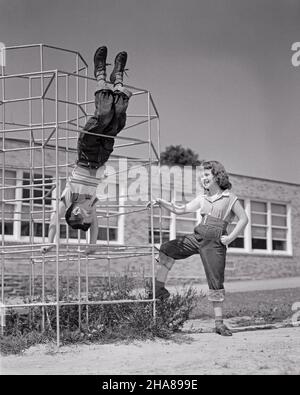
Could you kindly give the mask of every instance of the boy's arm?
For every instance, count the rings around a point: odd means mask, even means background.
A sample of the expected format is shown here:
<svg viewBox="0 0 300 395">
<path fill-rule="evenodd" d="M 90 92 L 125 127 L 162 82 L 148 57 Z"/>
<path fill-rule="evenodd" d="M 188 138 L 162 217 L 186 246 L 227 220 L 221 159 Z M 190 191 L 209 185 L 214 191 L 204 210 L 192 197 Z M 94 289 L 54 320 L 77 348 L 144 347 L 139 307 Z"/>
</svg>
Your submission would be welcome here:
<svg viewBox="0 0 300 395">
<path fill-rule="evenodd" d="M 96 246 L 98 235 L 98 220 L 96 210 L 94 210 L 93 214 L 93 218 L 90 229 L 90 246 L 87 247 L 85 251 L 86 254 L 88 255 L 93 253 L 96 252 Z"/>
<path fill-rule="evenodd" d="M 221 237 L 221 242 L 226 245 L 227 245 L 233 242 L 244 229 L 248 223 L 250 221 L 249 220 L 245 211 L 243 207 L 239 201 L 237 200 L 234 204 L 232 208 L 232 210 L 237 217 L 238 217 L 238 221 L 232 232 L 228 235 L 225 235 Z"/>
<path fill-rule="evenodd" d="M 59 221 L 60 223 L 60 219 L 65 213 L 65 206 L 63 202 L 61 201 L 60 200 L 59 205 L 58 212 L 52 213 L 49 227 L 48 240 L 49 243 L 54 243 L 55 235 L 56 235 L 56 231 L 57 215 L 59 216 Z M 51 250 L 54 246 L 52 245 L 48 246 L 44 246 L 41 248 L 41 252 L 44 253 L 45 253 Z"/>
</svg>

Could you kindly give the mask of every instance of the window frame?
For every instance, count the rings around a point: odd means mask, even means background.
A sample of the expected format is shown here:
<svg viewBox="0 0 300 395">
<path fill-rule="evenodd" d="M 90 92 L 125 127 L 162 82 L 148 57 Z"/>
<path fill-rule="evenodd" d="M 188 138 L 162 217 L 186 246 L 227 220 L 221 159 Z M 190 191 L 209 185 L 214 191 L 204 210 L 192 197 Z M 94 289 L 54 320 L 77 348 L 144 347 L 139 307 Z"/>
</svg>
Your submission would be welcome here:
<svg viewBox="0 0 300 395">
<path fill-rule="evenodd" d="M 244 231 L 244 248 L 240 248 L 228 247 L 228 253 L 237 254 L 243 253 L 253 255 L 281 256 L 293 256 L 292 237 L 291 205 L 291 202 L 285 202 L 277 200 L 268 200 L 257 198 L 249 198 L 241 197 L 241 200 L 244 200 L 245 204 L 245 210 L 248 217 L 249 221 Z M 263 203 L 267 205 L 267 210 L 266 214 L 267 218 L 267 223 L 265 227 L 267 232 L 267 249 L 252 249 L 252 229 L 251 206 L 251 202 L 259 202 Z M 272 228 L 275 228 L 272 225 L 272 204 L 284 205 L 286 208 L 286 218 L 287 222 L 286 231 L 286 250 L 273 250 L 272 244 L 273 240 L 272 235 Z M 280 227 L 278 228 L 282 229 L 285 227 Z"/>
</svg>

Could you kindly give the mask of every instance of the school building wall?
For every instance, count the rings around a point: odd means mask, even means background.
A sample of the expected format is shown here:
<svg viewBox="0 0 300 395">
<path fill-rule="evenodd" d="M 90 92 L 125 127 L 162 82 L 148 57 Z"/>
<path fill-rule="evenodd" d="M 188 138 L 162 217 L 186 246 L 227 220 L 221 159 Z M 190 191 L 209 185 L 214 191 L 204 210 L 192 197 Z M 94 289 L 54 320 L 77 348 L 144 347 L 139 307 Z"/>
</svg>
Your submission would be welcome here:
<svg viewBox="0 0 300 395">
<path fill-rule="evenodd" d="M 247 199 L 279 202 L 289 204 L 291 208 L 291 221 L 292 255 L 281 255 L 261 253 L 228 252 L 227 258 L 226 275 L 226 281 L 249 279 L 262 279 L 295 276 L 300 276 L 300 185 L 231 174 L 230 179 L 233 185 L 233 191 L 238 197 Z M 151 275 L 151 256 L 134 257 L 110 260 L 110 267 L 107 260 L 94 259 L 89 262 L 89 273 L 94 282 L 100 277 L 106 277 L 109 272 L 113 275 L 125 274 L 130 276 L 147 277 Z M 125 245 L 149 245 L 149 211 L 145 210 L 128 214 L 123 216 L 123 239 Z M 201 261 L 199 256 L 195 256 L 182 261 L 177 261 L 169 275 L 168 284 L 177 284 L 205 282 L 205 277 Z M 20 254 L 20 260 L 11 262 L 6 259 L 5 266 L 5 287 L 13 295 L 19 288 L 20 292 L 28 289 L 28 278 L 30 274 L 29 263 L 29 256 Z M 22 168 L 26 167 L 30 160 L 28 151 L 18 151 L 6 155 L 6 169 Z M 46 275 L 53 279 L 55 272 L 55 264 L 49 264 L 46 268 Z M 49 149 L 46 153 L 46 163 L 53 163 L 55 151 Z M 70 269 L 70 273 L 76 275 L 78 268 L 75 263 Z M 13 141 L 9 143 L 9 147 L 21 147 L 19 142 Z M 61 152 L 60 157 L 60 162 L 65 164 L 65 153 Z M 34 269 L 37 275 L 41 272 L 41 268 L 38 264 Z M 75 160 L 76 154 L 74 151 L 70 156 L 70 162 Z M 136 162 L 129 162 L 128 166 L 137 166 Z M 65 271 L 62 263 L 61 270 Z M 124 211 L 131 212 L 129 208 Z M 36 158 L 40 155 L 37 151 Z M 42 159 L 36 159 L 37 163 Z M 10 242 L 4 245 L 14 244 Z"/>
<path fill-rule="evenodd" d="M 236 175 L 231 175 L 230 179 L 233 185 L 233 191 L 239 198 L 248 198 L 252 200 L 273 201 L 290 204 L 291 208 L 292 255 L 282 255 L 268 254 L 263 252 L 259 253 L 250 253 L 227 252 L 226 277 L 227 281 L 233 280 L 260 279 L 287 277 L 300 275 L 300 186 L 291 184 L 244 176 Z M 172 270 L 169 281 L 175 281 L 180 278 L 185 279 L 194 279 L 200 276 L 201 281 L 205 279 L 200 257 L 195 256 L 183 261 L 177 261 Z"/>
</svg>

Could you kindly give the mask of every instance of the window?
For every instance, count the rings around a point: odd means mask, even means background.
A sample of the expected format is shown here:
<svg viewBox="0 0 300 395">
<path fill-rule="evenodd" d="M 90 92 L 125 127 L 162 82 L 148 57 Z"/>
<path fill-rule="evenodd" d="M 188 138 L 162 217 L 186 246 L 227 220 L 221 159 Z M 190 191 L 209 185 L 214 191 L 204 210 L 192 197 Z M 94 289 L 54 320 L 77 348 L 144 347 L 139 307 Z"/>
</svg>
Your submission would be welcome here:
<svg viewBox="0 0 300 395">
<path fill-rule="evenodd" d="M 287 250 L 288 229 L 287 222 L 287 209 L 286 205 L 278 204 L 271 204 L 271 211 L 272 233 L 272 249 L 275 251 L 283 251 Z"/>
<path fill-rule="evenodd" d="M 0 223 L 1 235 L 14 235 L 15 226 L 14 221 L 14 217 L 16 209 L 16 204 L 15 200 L 16 196 L 16 171 L 5 170 L 3 178 L 2 168 L 0 171 L 1 188 L 0 193 L 1 193 L 0 197 L 1 201 L 0 210 Z"/>
<path fill-rule="evenodd" d="M 292 253 L 291 242 L 290 215 L 289 204 L 270 202 L 263 201 L 244 199 L 241 202 L 247 213 L 250 220 L 246 228 L 233 243 L 230 244 L 230 251 L 243 251 L 249 253 L 262 253 L 277 254 L 281 253 L 290 254 Z M 234 219 L 233 223 L 228 226 L 228 233 L 230 233 L 236 224 L 236 219 Z"/>
<path fill-rule="evenodd" d="M 167 209 L 154 208 L 153 222 L 154 232 L 154 243 L 157 244 L 163 243 L 170 240 L 170 228 L 171 218 L 170 213 Z M 151 219 L 149 214 L 149 241 L 151 244 Z"/>
<path fill-rule="evenodd" d="M 52 201 L 51 197 L 52 187 L 52 177 L 46 174 L 43 180 L 43 175 L 39 174 L 31 174 L 27 172 L 23 172 L 22 189 L 21 223 L 21 237 L 26 237 L 30 236 L 39 237 L 47 237 L 48 235 L 49 225 L 52 207 Z"/>
<path fill-rule="evenodd" d="M 168 210 L 161 208 L 154 208 L 154 216 L 153 220 L 154 226 L 154 243 L 157 244 L 163 243 L 181 236 L 189 233 L 193 233 L 195 227 L 198 221 L 197 218 L 197 213 L 189 213 L 182 215 L 176 215 Z M 163 191 L 163 198 L 168 201 L 172 201 L 171 195 L 171 191 Z M 176 202 L 177 205 L 181 205 L 186 203 L 192 200 L 194 198 L 191 196 L 185 196 L 185 200 L 180 202 Z M 150 218 L 150 214 L 149 216 L 149 242 L 151 242 L 151 235 Z"/>
<path fill-rule="evenodd" d="M 229 246 L 229 248 L 242 249 L 246 248 L 245 247 L 245 235 L 243 230 L 238 236 Z M 228 234 L 233 230 L 237 222 L 237 217 L 235 217 L 232 222 L 228 227 Z M 239 201 L 244 208 L 245 208 L 245 201 L 241 199 L 239 199 Z"/>
<path fill-rule="evenodd" d="M 268 227 L 267 218 L 268 216 L 267 203 L 261 202 L 251 201 L 251 235 L 252 249 L 267 250 L 267 237 Z"/>
<path fill-rule="evenodd" d="M 119 184 L 107 184 L 107 195 L 105 201 L 102 197 L 99 205 L 98 203 L 97 214 L 99 227 L 97 240 L 106 242 L 111 241 L 117 242 L 119 239 L 119 229 L 120 207 L 120 191 Z"/>
<path fill-rule="evenodd" d="M 97 240 L 104 242 L 116 242 L 121 243 L 120 236 L 120 198 L 119 185 L 117 184 L 112 185 L 108 185 L 103 192 L 104 193 L 100 198 L 100 202 L 96 203 L 97 205 L 98 233 Z M 70 227 L 67 227 L 65 223 L 60 224 L 60 236 L 62 240 L 70 239 L 70 241 L 74 240 L 78 240 L 79 235 L 81 240 L 86 240 L 87 232 L 75 230 Z M 61 191 L 65 185 L 63 181 Z"/>
<path fill-rule="evenodd" d="M 18 171 L 5 170 L 4 178 L 0 168 L 0 178 L 1 182 L 0 193 L 0 224 L 1 236 L 4 232 L 5 240 L 12 241 L 20 240 L 27 243 L 29 237 L 35 237 L 34 241 L 42 242 L 44 237 L 48 237 L 49 226 L 51 215 L 55 208 L 55 204 L 56 186 L 53 182 L 53 175 L 46 174 L 43 179 L 42 174 L 31 174 L 27 171 L 17 170 Z M 119 185 L 113 185 L 108 191 L 106 200 L 101 199 L 97 210 L 99 226 L 98 241 L 105 241 L 122 242 L 122 237 L 120 215 L 120 202 Z M 78 231 L 66 226 L 63 220 L 60 226 L 60 237 L 63 242 L 67 239 L 78 241 L 78 234 L 82 240 L 86 240 L 86 233 L 82 231 Z M 61 182 L 61 191 L 66 183 L 63 179 Z M 109 228 L 107 233 L 107 224 Z"/>
<path fill-rule="evenodd" d="M 188 213 L 181 215 L 175 215 L 175 222 L 174 220 L 175 232 L 176 238 L 182 236 L 186 234 L 193 233 L 195 227 L 199 221 L 197 219 L 197 212 L 192 212 L 194 213 Z M 194 199 L 196 197 L 191 193 L 189 194 L 185 192 L 183 200 L 177 204 L 181 205 L 186 204 Z"/>
<path fill-rule="evenodd" d="M 163 208 L 154 207 L 153 212 L 153 220 L 154 244 L 160 244 L 166 242 L 170 240 L 171 212 Z M 168 201 L 172 200 L 171 199 L 171 194 L 170 190 L 162 190 L 162 198 Z M 151 243 L 151 213 L 149 209 L 148 223 L 149 235 L 149 243 Z M 153 191 L 153 196 L 156 197 L 160 196 L 160 191 L 158 190 Z"/>
</svg>

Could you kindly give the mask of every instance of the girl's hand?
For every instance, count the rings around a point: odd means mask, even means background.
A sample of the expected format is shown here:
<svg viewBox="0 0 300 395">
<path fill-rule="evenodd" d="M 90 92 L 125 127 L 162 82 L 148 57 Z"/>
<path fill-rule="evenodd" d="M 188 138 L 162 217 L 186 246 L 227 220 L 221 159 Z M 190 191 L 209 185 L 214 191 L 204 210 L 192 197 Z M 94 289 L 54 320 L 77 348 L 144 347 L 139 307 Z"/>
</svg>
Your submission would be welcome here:
<svg viewBox="0 0 300 395">
<path fill-rule="evenodd" d="M 149 208 L 150 208 L 152 204 L 153 207 L 160 207 L 161 200 L 162 199 L 159 198 L 155 199 L 151 201 L 148 202 L 146 207 Z"/>
<path fill-rule="evenodd" d="M 227 235 L 223 235 L 222 237 L 221 235 L 220 241 L 221 239 L 221 243 L 227 246 L 233 241 L 231 237 Z"/>
<path fill-rule="evenodd" d="M 48 252 L 52 249 L 53 249 L 54 246 L 52 245 L 48 245 L 50 246 L 45 246 L 41 247 L 40 252 L 44 254 Z"/>
</svg>

